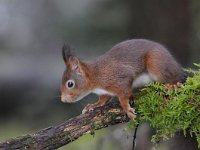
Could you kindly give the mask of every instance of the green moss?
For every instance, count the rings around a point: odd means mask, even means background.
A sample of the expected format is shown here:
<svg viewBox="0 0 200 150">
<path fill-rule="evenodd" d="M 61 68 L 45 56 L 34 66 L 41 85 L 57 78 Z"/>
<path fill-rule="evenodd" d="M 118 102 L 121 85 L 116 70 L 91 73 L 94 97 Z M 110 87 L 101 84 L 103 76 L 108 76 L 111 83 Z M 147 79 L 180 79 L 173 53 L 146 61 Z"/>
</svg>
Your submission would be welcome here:
<svg viewBox="0 0 200 150">
<path fill-rule="evenodd" d="M 186 130 L 190 132 L 191 135 L 195 135 L 197 139 L 198 145 L 200 148 L 200 89 L 200 69 L 196 71 L 190 70 L 194 75 L 193 77 L 188 77 L 182 88 L 179 88 L 175 90 L 169 90 L 165 89 L 163 84 L 159 83 L 152 83 L 146 86 L 142 91 L 137 94 L 137 100 L 135 103 L 135 107 L 138 114 L 136 122 L 141 122 L 148 121 L 152 127 L 157 129 L 157 133 L 153 136 L 152 141 L 156 142 L 161 138 L 165 139 L 169 137 L 174 135 L 177 130 L 182 129 L 186 135 Z M 195 64 L 199 69 L 200 64 Z"/>
</svg>

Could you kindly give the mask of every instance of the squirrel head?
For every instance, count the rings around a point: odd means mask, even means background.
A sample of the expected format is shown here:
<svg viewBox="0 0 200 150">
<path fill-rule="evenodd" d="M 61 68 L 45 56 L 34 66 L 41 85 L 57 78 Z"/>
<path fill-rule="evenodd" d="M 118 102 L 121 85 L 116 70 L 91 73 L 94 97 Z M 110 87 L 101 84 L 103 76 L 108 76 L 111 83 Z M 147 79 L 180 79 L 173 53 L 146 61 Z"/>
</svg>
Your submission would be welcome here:
<svg viewBox="0 0 200 150">
<path fill-rule="evenodd" d="M 71 103 L 75 102 L 81 99 L 89 93 L 88 91 L 89 91 L 90 84 L 88 74 L 88 69 L 86 65 L 76 56 L 72 53 L 72 49 L 68 44 L 64 44 L 63 48 L 62 49 L 62 53 L 63 59 L 65 63 L 66 67 L 66 69 L 63 74 L 62 82 L 61 87 L 61 100 L 62 102 Z"/>
</svg>

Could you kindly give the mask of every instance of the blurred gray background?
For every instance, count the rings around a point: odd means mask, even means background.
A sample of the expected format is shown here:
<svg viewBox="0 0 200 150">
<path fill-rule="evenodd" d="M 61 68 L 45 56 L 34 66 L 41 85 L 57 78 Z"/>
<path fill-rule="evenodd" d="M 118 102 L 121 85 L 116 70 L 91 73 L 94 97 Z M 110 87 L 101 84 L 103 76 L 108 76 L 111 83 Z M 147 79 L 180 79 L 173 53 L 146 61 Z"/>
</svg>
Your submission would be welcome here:
<svg viewBox="0 0 200 150">
<path fill-rule="evenodd" d="M 146 0 L 129 0 L 125 1 L 119 0 L 37 0 L 0 0 L 0 141 L 26 133 L 31 133 L 45 127 L 58 124 L 81 113 L 82 108 L 89 102 L 93 102 L 98 98 L 94 95 L 87 96 L 83 101 L 73 104 L 67 104 L 61 103 L 59 90 L 62 74 L 65 68 L 61 54 L 62 45 L 66 41 L 75 47 L 77 55 L 84 60 L 89 60 L 94 59 L 108 50 L 116 44 L 124 40 L 135 38 L 141 38 L 150 39 L 161 43 L 167 47 L 184 68 L 192 67 L 194 62 L 200 62 L 200 1 L 196 0 L 176 0 L 172 1 L 166 0 L 156 0 L 152 1 Z M 98 131 L 95 137 L 89 136 L 85 136 L 78 141 L 67 146 L 61 149 L 113 150 L 124 149 L 131 149 L 132 135 L 134 131 L 129 131 L 126 124 L 112 128 Z M 152 146 L 149 142 L 149 137 L 145 138 L 141 141 L 147 145 Z M 147 124 L 141 135 L 149 132 Z M 143 144 L 143 150 L 148 149 Z M 142 150 L 142 147 L 138 149 Z"/>
</svg>

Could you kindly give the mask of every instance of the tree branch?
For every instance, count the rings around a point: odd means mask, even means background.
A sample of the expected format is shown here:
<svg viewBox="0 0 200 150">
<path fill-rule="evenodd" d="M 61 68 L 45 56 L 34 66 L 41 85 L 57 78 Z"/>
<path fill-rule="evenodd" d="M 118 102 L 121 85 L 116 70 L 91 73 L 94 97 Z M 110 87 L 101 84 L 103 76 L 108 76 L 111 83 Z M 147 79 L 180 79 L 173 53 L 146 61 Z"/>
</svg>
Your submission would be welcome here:
<svg viewBox="0 0 200 150">
<path fill-rule="evenodd" d="M 49 127 L 45 129 L 39 131 L 33 134 L 30 134 L 16 138 L 17 139 L 11 139 L 3 143 L 0 143 L 0 148 L 1 150 L 22 149 L 35 149 L 39 150 L 48 149 L 55 149 L 67 144 L 77 139 L 82 136 L 82 135 L 87 133 L 94 134 L 94 130 L 96 130 L 120 123 L 124 122 L 128 122 L 128 118 L 124 112 L 122 110 L 119 104 L 120 103 L 114 102 L 113 101 L 102 107 L 97 108 L 93 111 L 89 113 L 83 114 L 82 114 L 63 123 L 57 126 L 53 127 Z"/>
<path fill-rule="evenodd" d="M 152 83 L 147 86 L 138 93 L 135 96 L 134 104 L 136 109 L 137 115 L 138 113 L 136 120 L 129 123 L 130 126 L 134 126 L 138 123 L 144 122 L 145 121 L 149 122 L 150 126 L 158 130 L 152 138 L 153 143 L 157 143 L 160 139 L 173 136 L 175 135 L 176 131 L 181 129 L 186 134 L 188 130 L 190 134 L 196 137 L 199 149 L 200 147 L 200 120 L 199 118 L 200 114 L 200 64 L 196 64 L 199 70 L 195 71 L 191 70 L 193 77 L 189 77 L 183 85 L 179 86 L 174 85 L 170 88 L 168 88 L 172 86 L 167 86 L 160 83 Z M 81 136 L 86 133 L 94 134 L 94 130 L 97 130 L 112 125 L 124 122 L 128 122 L 129 120 L 117 102 L 112 101 L 106 105 L 102 107 L 97 108 L 93 111 L 89 113 L 81 115 L 71 119 L 60 125 L 54 127 L 50 127 L 42 130 L 34 134 L 22 136 L 15 139 L 12 139 L 0 144 L 0 149 L 39 149 L 37 150 L 46 149 L 55 149 L 67 144 L 77 139 Z M 135 136 L 134 138 L 133 145 L 135 141 Z M 132 103 L 134 101 L 129 101 Z"/>
</svg>

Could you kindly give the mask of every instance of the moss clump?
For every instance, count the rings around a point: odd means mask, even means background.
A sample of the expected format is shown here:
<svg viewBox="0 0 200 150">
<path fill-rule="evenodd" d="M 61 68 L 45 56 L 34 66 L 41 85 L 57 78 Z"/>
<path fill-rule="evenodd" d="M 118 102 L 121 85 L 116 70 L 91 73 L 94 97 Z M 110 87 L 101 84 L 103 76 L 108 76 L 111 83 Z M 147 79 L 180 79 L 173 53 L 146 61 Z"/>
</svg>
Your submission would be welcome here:
<svg viewBox="0 0 200 150">
<path fill-rule="evenodd" d="M 138 114 L 137 117 L 137 122 L 141 122 L 148 121 L 152 127 L 157 129 L 157 133 L 153 136 L 152 141 L 155 142 L 161 138 L 166 138 L 174 135 L 177 130 L 182 129 L 186 136 L 186 130 L 189 131 L 191 136 L 196 136 L 198 144 L 198 147 L 200 147 L 200 64 L 195 64 L 199 69 L 195 71 L 194 70 L 190 70 L 191 73 L 193 73 L 193 77 L 188 77 L 186 81 L 181 88 L 178 88 L 174 90 L 170 90 L 166 89 L 164 84 L 158 83 L 152 83 L 146 86 L 142 91 L 137 94 L 137 99 L 135 102 L 135 107 Z"/>
</svg>

